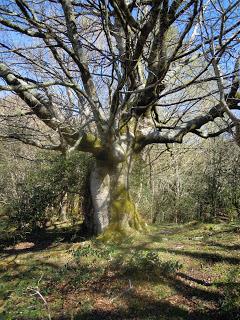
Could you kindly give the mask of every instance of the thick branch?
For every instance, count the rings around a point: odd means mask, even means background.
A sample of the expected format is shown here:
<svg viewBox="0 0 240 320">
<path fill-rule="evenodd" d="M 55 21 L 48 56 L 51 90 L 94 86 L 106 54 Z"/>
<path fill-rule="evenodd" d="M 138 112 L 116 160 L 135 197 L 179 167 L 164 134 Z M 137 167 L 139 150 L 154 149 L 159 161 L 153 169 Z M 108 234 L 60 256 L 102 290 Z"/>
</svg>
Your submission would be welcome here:
<svg viewBox="0 0 240 320">
<path fill-rule="evenodd" d="M 46 124 L 53 129 L 57 129 L 59 125 L 65 119 L 55 110 L 55 106 L 53 106 L 47 97 L 43 96 L 43 94 L 32 89 L 28 89 L 29 85 L 25 81 L 18 78 L 4 63 L 0 63 L 0 77 L 3 78 L 16 94 L 20 96 L 23 101 L 27 103 L 27 104 L 37 116 L 39 118 Z"/>
</svg>

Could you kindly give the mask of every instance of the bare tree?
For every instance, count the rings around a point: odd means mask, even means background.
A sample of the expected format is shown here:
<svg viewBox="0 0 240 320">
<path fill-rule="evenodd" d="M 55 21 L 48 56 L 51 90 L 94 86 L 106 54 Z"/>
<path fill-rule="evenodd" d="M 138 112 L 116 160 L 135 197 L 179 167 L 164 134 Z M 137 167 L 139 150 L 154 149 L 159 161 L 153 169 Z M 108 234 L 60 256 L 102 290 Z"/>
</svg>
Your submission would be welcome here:
<svg viewBox="0 0 240 320">
<path fill-rule="evenodd" d="M 91 193 L 94 210 L 93 217 L 95 232 L 100 233 L 107 228 L 109 233 L 127 231 L 133 229 L 141 230 L 144 225 L 129 194 L 128 187 L 128 178 L 135 156 L 150 144 L 163 144 L 182 143 L 189 134 L 205 138 L 217 136 L 226 132 L 232 132 L 239 139 L 239 125 L 238 114 L 234 111 L 239 109 L 239 72 L 240 0 L 229 0 L 222 2 L 218 0 L 79 0 L 1 0 L 0 11 L 1 37 L 0 44 L 1 50 L 0 76 L 3 81 L 0 86 L 1 90 L 13 92 L 23 100 L 30 110 L 20 118 L 33 116 L 41 120 L 51 131 L 48 143 L 45 139 L 40 142 L 21 133 L 3 133 L 2 138 L 13 138 L 43 148 L 57 150 L 67 155 L 78 150 L 91 153 L 97 161 L 91 175 Z"/>
</svg>

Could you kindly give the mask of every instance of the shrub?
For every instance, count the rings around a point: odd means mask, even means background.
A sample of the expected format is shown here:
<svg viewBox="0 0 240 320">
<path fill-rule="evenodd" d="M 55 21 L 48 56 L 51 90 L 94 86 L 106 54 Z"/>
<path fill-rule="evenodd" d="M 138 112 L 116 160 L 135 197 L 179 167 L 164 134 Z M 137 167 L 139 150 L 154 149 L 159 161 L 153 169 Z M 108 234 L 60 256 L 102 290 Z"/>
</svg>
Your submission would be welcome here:
<svg viewBox="0 0 240 320">
<path fill-rule="evenodd" d="M 54 156 L 50 157 L 49 162 L 45 162 L 43 166 L 34 171 L 30 171 L 24 183 L 18 184 L 18 193 L 14 198 L 10 199 L 7 210 L 11 223 L 24 232 L 30 232 L 40 228 L 45 228 L 47 223 L 54 217 L 57 217 L 59 210 L 59 204 L 66 193 L 78 195 L 84 194 L 85 191 L 87 178 L 92 159 L 84 153 L 76 153 L 67 159 L 61 156 Z"/>
<path fill-rule="evenodd" d="M 180 261 L 174 261 L 170 260 L 166 261 L 161 260 L 157 251 L 155 251 L 147 252 L 142 250 L 137 252 L 132 255 L 127 263 L 126 270 L 128 272 L 135 272 L 133 271 L 142 272 L 146 272 L 150 274 L 161 275 L 166 275 L 171 274 L 177 272 L 180 268 L 181 270 L 182 266 L 179 262 Z"/>
<path fill-rule="evenodd" d="M 89 257 L 102 259 L 106 260 L 110 260 L 113 258 L 112 257 L 116 251 L 116 248 L 113 246 L 109 246 L 102 248 L 95 248 L 91 245 L 87 245 L 87 246 L 78 249 L 72 250 L 70 252 L 74 259 L 76 263 L 77 263 L 81 262 L 81 258 L 84 257 Z"/>
</svg>

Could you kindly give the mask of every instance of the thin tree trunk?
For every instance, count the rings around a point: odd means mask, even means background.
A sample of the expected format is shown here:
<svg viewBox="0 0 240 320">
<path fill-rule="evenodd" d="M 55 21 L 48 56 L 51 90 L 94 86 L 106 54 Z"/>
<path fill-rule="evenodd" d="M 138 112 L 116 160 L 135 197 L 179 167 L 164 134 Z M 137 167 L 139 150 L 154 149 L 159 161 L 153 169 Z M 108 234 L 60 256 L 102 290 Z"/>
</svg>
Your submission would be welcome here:
<svg viewBox="0 0 240 320">
<path fill-rule="evenodd" d="M 68 196 L 67 192 L 66 192 L 63 197 L 61 203 L 61 209 L 60 216 L 61 222 L 66 222 L 68 219 Z"/>
</svg>

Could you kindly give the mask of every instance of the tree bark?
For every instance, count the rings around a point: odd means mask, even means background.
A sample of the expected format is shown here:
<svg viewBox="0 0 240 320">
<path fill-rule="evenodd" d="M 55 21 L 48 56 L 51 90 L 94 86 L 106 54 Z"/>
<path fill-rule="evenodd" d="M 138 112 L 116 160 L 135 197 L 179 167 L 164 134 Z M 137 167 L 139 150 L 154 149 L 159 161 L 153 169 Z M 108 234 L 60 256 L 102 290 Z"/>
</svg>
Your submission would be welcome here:
<svg viewBox="0 0 240 320">
<path fill-rule="evenodd" d="M 90 190 L 92 199 L 93 213 L 93 232 L 96 234 L 100 234 L 106 229 L 109 224 L 109 212 L 108 212 L 110 196 L 110 180 L 109 173 L 106 167 L 102 164 L 97 162 L 90 176 Z"/>
<path fill-rule="evenodd" d="M 145 228 L 145 223 L 138 213 L 136 206 L 131 197 L 129 191 L 128 183 L 129 167 L 126 162 L 122 162 L 115 165 L 106 165 L 98 161 L 90 177 L 90 187 L 93 206 L 93 221 L 95 234 L 103 234 L 102 238 L 107 240 L 124 236 L 137 230 L 139 231 Z"/>
<path fill-rule="evenodd" d="M 67 222 L 68 220 L 68 195 L 66 191 L 63 196 L 61 201 L 60 210 L 60 218 L 61 222 Z"/>
</svg>

